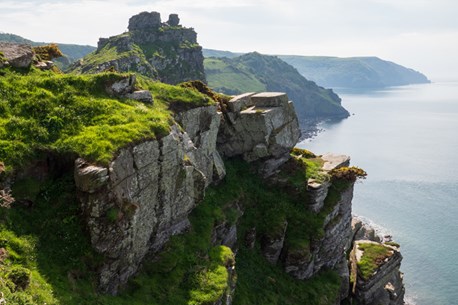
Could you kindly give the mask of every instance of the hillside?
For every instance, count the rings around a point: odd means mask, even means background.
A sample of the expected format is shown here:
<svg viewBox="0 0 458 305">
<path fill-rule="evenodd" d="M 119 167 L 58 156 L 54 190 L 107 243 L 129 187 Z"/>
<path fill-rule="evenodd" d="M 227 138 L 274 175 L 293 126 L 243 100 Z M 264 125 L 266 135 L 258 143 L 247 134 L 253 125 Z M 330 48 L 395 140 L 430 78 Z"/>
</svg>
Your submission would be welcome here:
<svg viewBox="0 0 458 305">
<path fill-rule="evenodd" d="M 430 82 L 425 75 L 421 73 L 389 61 L 386 61 L 376 57 L 355 57 L 347 58 L 316 56 L 278 55 L 278 57 L 297 69 L 304 77 L 317 83 L 318 85 L 331 88 L 359 88 L 366 89 L 422 83 L 426 83 Z M 204 57 L 233 58 L 242 54 L 227 51 L 223 51 L 208 49 L 203 49 Z"/>
<path fill-rule="evenodd" d="M 65 62 L 64 69 L 68 65 L 83 57 L 92 52 L 97 48 L 87 45 L 67 44 L 57 43 L 58 47 L 67 58 L 69 60 Z M 13 34 L 4 33 L 0 33 L 0 41 L 17 43 L 24 44 L 29 44 L 33 46 L 46 45 L 50 43 L 40 42 L 35 42 L 17 35 Z"/>
<path fill-rule="evenodd" d="M 227 94 L 238 94 L 244 92 L 275 91 L 286 92 L 293 102 L 302 125 L 306 125 L 308 120 L 313 119 L 340 118 L 344 118 L 348 116 L 348 112 L 341 106 L 339 97 L 331 90 L 320 87 L 313 82 L 306 79 L 298 73 L 296 69 L 274 56 L 263 55 L 255 52 L 230 59 L 228 58 L 206 58 L 204 62 L 205 70 L 209 86 L 218 91 Z"/>
<path fill-rule="evenodd" d="M 323 86 L 334 88 L 340 87 L 355 88 L 377 88 L 391 86 L 397 86 L 430 82 L 423 74 L 392 62 L 383 60 L 377 57 L 355 57 L 347 58 L 329 57 L 297 56 L 294 55 L 290 56 L 280 56 L 278 57 L 297 68 L 301 74 L 310 79 Z"/>
</svg>

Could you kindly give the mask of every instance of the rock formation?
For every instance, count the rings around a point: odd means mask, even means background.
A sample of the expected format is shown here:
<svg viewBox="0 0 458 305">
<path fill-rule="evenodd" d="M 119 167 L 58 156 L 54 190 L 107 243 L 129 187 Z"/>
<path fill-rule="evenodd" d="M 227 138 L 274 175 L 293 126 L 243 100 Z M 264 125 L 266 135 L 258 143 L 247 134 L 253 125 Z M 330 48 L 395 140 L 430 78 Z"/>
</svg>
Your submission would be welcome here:
<svg viewBox="0 0 458 305">
<path fill-rule="evenodd" d="M 4 66 L 11 66 L 17 68 L 28 68 L 32 63 L 34 55 L 33 51 L 31 46 L 27 45 L 23 45 L 17 44 L 12 43 L 0 42 L 0 68 Z"/>
<path fill-rule="evenodd" d="M 97 50 L 84 58 L 70 69 L 82 73 L 95 73 L 107 70 L 111 68 L 121 72 L 134 71 L 144 75 L 158 79 L 163 82 L 173 84 L 191 80 L 200 80 L 205 81 L 203 62 L 202 48 L 197 44 L 197 35 L 194 29 L 180 26 L 178 14 L 170 14 L 168 21 L 163 24 L 159 12 L 143 12 L 130 18 L 128 28 L 128 32 L 108 38 L 100 38 Z"/>
</svg>

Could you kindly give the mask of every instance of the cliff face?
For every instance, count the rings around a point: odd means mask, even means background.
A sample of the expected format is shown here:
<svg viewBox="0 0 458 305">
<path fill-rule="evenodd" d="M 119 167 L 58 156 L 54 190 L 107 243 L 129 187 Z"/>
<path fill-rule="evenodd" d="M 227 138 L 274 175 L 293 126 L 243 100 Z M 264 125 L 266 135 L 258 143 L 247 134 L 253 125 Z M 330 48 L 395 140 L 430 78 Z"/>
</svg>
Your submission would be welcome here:
<svg viewBox="0 0 458 305">
<path fill-rule="evenodd" d="M 159 140 L 149 141 L 121 150 L 116 158 L 106 168 L 92 165 L 82 159 L 78 159 L 75 164 L 75 179 L 90 235 L 93 247 L 106 258 L 101 269 L 99 282 L 101 290 L 115 295 L 120 284 L 124 284 L 137 270 L 147 253 L 156 254 L 172 236 L 181 233 L 188 229 L 190 224 L 187 216 L 203 197 L 206 186 L 220 181 L 225 176 L 225 168 L 216 146 L 221 117 L 214 106 L 197 108 L 177 114 L 176 119 L 179 125 L 173 126 L 170 134 Z M 270 138 L 265 136 L 254 138 L 251 147 L 239 150 L 238 155 L 249 154 L 254 146 L 263 146 L 266 151 L 262 156 L 266 162 L 279 156 L 285 157 L 298 139 L 297 119 L 285 94 L 280 94 L 283 102 L 276 104 L 276 97 L 268 94 L 253 97 L 254 105 L 265 106 L 263 113 L 250 113 L 260 119 L 255 128 L 281 134 L 281 139 L 265 141 Z M 277 113 L 277 125 L 272 125 L 270 112 Z M 248 131 L 241 131 L 248 136 Z M 293 131 L 281 133 L 282 130 Z M 287 114 L 287 118 L 280 115 Z"/>
<path fill-rule="evenodd" d="M 117 71 L 124 72 L 133 71 L 151 77 L 156 78 L 163 82 L 173 84 L 191 80 L 200 80 L 205 81 L 203 62 L 202 48 L 198 45 L 196 32 L 191 28 L 185 28 L 180 25 L 178 15 L 171 14 L 167 22 L 163 23 L 158 12 L 143 12 L 130 18 L 128 27 L 129 31 L 117 36 L 99 39 L 97 51 L 85 57 L 76 64 L 72 66 L 71 70 L 82 73 L 96 73 L 108 70 L 113 67 Z"/>
</svg>

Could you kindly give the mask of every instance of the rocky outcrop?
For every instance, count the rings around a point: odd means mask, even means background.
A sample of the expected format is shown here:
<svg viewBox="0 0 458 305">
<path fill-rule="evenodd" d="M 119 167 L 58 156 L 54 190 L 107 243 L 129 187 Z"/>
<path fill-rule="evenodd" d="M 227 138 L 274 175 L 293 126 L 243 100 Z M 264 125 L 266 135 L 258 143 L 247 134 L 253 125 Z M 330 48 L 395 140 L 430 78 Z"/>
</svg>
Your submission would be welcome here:
<svg viewBox="0 0 458 305">
<path fill-rule="evenodd" d="M 147 90 L 136 90 L 136 75 L 132 74 L 117 81 L 107 86 L 105 89 L 107 93 L 115 97 L 122 98 L 127 98 L 132 99 L 149 104 L 153 104 L 153 98 L 151 92 Z"/>
<path fill-rule="evenodd" d="M 345 253 L 347 249 L 347 242 L 351 235 L 351 203 L 353 195 L 353 184 L 350 184 L 347 189 L 342 192 L 340 198 L 326 217 L 323 224 L 324 236 L 317 240 L 313 240 L 308 250 L 304 249 L 300 251 L 296 250 L 284 249 L 285 254 L 283 263 L 286 272 L 299 279 L 308 279 L 324 268 L 334 268 L 345 261 Z"/>
<path fill-rule="evenodd" d="M 15 43 L 0 42 L 0 68 L 4 66 L 10 66 L 16 68 L 27 68 L 31 66 L 33 60 L 34 54 L 30 45 L 14 44 Z"/>
<path fill-rule="evenodd" d="M 266 177 L 272 175 L 279 166 L 286 162 L 289 158 L 289 153 L 297 142 L 300 136 L 300 132 L 297 117 L 295 113 L 293 104 L 289 100 L 287 95 L 283 93 L 268 92 L 270 93 L 250 93 L 237 96 L 232 99 L 228 102 L 223 122 L 218 135 L 218 149 L 223 156 L 227 157 L 242 156 L 244 160 L 250 162 L 259 160 L 263 161 L 262 170 Z"/>
<path fill-rule="evenodd" d="M 358 302 L 363 305 L 400 305 L 404 304 L 404 299 L 405 289 L 402 281 L 403 275 L 399 270 L 402 260 L 402 256 L 398 247 L 393 246 L 370 241 L 356 241 L 354 247 L 354 255 L 351 256 L 355 259 L 352 263 L 358 265 L 367 254 L 360 247 L 360 245 L 374 245 L 386 248 L 386 254 L 382 257 L 379 255 L 374 262 L 377 266 L 376 270 L 368 277 L 364 277 L 358 269 L 356 280 L 353 291 Z"/>
<path fill-rule="evenodd" d="M 152 140 L 121 150 L 116 158 L 106 167 L 97 166 L 80 159 L 75 162 L 75 180 L 94 249 L 106 258 L 100 272 L 99 284 L 102 291 L 113 294 L 117 292 L 119 286 L 127 282 L 128 278 L 136 272 L 146 254 L 158 252 L 171 236 L 185 231 L 189 226 L 188 215 L 199 201 L 203 199 L 205 187 L 214 181 L 222 179 L 225 174 L 221 159 L 216 149 L 216 140 L 220 119 L 215 106 L 208 106 L 194 109 L 177 115 L 177 120 L 182 126 L 174 125 L 169 135 L 159 140 Z"/>
<path fill-rule="evenodd" d="M 134 71 L 150 77 L 156 78 L 163 82 L 173 84 L 191 80 L 200 80 L 205 82 L 202 49 L 197 42 L 197 35 L 194 29 L 182 27 L 179 23 L 180 19 L 177 14 L 171 14 L 167 22 L 163 23 L 158 12 L 143 12 L 129 18 L 128 32 L 108 38 L 100 38 L 96 52 L 90 55 L 71 68 L 82 73 L 95 73 L 107 70 L 112 67 L 118 71 L 125 72 Z"/>
</svg>

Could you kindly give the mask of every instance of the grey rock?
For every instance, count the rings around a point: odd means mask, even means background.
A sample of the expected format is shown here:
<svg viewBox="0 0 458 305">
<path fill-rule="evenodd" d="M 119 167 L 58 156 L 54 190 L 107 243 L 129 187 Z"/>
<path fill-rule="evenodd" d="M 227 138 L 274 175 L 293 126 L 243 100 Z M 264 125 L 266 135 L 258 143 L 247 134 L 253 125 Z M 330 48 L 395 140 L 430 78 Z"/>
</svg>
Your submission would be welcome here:
<svg viewBox="0 0 458 305">
<path fill-rule="evenodd" d="M 132 99 L 149 104 L 153 104 L 153 97 L 150 91 L 148 90 L 139 90 L 131 93 L 126 94 L 126 97 Z"/>
<path fill-rule="evenodd" d="M 129 19 L 129 23 L 128 27 L 129 31 L 134 31 L 143 30 L 154 29 L 158 28 L 161 24 L 161 20 L 160 13 L 156 12 L 142 12 L 138 14 L 133 16 Z"/>
<path fill-rule="evenodd" d="M 0 42 L 0 53 L 1 51 L 6 62 L 3 62 L 3 65 L 8 65 L 17 68 L 27 68 L 31 66 L 34 54 L 30 45 L 19 44 L 3 42 Z"/>
<path fill-rule="evenodd" d="M 320 212 L 324 205 L 324 202 L 326 197 L 328 193 L 329 188 L 331 185 L 330 181 L 318 182 L 316 180 L 310 179 L 307 184 L 309 201 L 309 206 L 308 204 L 309 209 L 316 213 Z"/>
<path fill-rule="evenodd" d="M 274 160 L 267 164 L 263 169 L 266 176 L 275 172 L 275 169 L 288 160 L 290 151 L 298 141 L 300 134 L 297 117 L 292 103 L 287 101 L 287 94 L 279 93 L 262 93 L 254 95 L 251 93 L 235 97 L 228 103 L 227 111 L 218 135 L 218 151 L 225 157 L 242 156 L 245 160 L 250 162 L 262 159 L 263 161 Z"/>
<path fill-rule="evenodd" d="M 178 14 L 170 14 L 167 23 L 170 26 L 178 26 L 180 22 L 180 20 L 178 16 Z"/>
<path fill-rule="evenodd" d="M 402 260 L 402 256 L 398 248 L 386 245 L 383 245 L 391 252 L 391 256 L 387 257 L 381 264 L 369 279 L 362 278 L 358 272 L 357 282 L 356 280 L 355 292 L 356 298 L 361 305 L 400 305 L 404 304 L 404 297 L 405 291 L 402 274 L 399 270 Z M 356 241 L 353 250 L 355 255 L 351 256 L 357 261 L 352 261 L 352 264 L 357 264 L 363 256 L 363 251 L 358 248 L 358 245 L 366 243 L 382 244 L 370 241 Z"/>
<path fill-rule="evenodd" d="M 367 240 L 377 242 L 382 242 L 382 237 L 378 234 L 374 228 L 370 226 L 370 224 L 355 216 L 352 219 L 352 239 L 353 241 L 362 240 Z"/>
<path fill-rule="evenodd" d="M 256 107 L 286 107 L 289 101 L 288 97 L 286 93 L 278 92 L 262 92 L 264 93 L 259 93 L 252 96 L 251 95 L 251 99 L 253 103 Z"/>
<path fill-rule="evenodd" d="M 93 193 L 100 188 L 106 184 L 109 178 L 107 168 L 91 165 L 79 157 L 75 162 L 75 176 L 74 174 L 75 183 L 78 189 L 84 192 Z"/>
<path fill-rule="evenodd" d="M 133 74 L 115 82 L 108 87 L 106 89 L 109 94 L 119 97 L 123 97 L 131 93 L 135 90 L 136 78 L 137 77 Z"/>
</svg>

